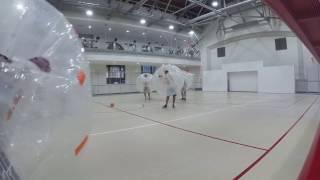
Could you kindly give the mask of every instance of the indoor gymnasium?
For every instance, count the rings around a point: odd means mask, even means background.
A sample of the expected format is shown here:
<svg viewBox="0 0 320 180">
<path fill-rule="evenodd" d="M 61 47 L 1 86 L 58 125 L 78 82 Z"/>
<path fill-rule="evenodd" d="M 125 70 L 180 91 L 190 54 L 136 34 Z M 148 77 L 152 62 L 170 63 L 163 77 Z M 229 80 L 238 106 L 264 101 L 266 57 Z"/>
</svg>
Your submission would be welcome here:
<svg viewBox="0 0 320 180">
<path fill-rule="evenodd" d="M 0 13 L 0 180 L 240 180 L 320 180 L 320 32 L 320 0 L 74 0 L 1 0 Z"/>
</svg>

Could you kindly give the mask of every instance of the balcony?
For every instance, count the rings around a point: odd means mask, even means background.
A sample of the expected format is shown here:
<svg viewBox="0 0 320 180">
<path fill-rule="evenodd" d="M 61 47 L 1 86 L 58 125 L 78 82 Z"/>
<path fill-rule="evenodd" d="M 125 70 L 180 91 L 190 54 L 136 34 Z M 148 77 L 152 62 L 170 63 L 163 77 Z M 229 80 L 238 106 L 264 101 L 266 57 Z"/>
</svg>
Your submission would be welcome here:
<svg viewBox="0 0 320 180">
<path fill-rule="evenodd" d="M 193 55 L 191 55 L 187 53 L 182 53 L 180 54 L 176 53 L 172 53 L 168 51 L 154 51 L 150 52 L 146 51 L 141 51 L 135 50 L 137 51 L 129 50 L 125 50 L 127 49 L 121 50 L 112 50 L 108 49 L 92 48 L 85 48 L 85 52 L 89 53 L 110 54 L 114 54 L 133 55 L 138 55 L 164 57 L 181 59 L 188 60 L 196 61 L 200 61 L 200 53 L 198 52 Z"/>
<path fill-rule="evenodd" d="M 108 55 L 121 55 L 125 56 L 129 55 L 154 57 L 157 58 L 161 57 L 165 57 L 173 59 L 187 60 L 200 61 L 200 51 L 196 47 L 196 45 L 186 45 L 173 47 L 168 45 L 153 43 L 144 43 L 133 41 L 134 42 L 123 41 L 119 41 L 115 37 L 115 41 L 107 42 L 96 37 L 95 39 L 94 37 L 86 38 L 82 37 L 81 40 L 86 52 L 89 54 Z"/>
</svg>

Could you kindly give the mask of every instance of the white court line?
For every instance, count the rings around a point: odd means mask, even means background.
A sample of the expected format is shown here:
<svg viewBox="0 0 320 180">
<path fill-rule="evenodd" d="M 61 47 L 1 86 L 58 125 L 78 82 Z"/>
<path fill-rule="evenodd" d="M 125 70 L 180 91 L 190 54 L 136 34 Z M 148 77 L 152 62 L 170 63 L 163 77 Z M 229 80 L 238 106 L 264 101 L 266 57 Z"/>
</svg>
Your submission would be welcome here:
<svg viewBox="0 0 320 180">
<path fill-rule="evenodd" d="M 129 128 L 120 129 L 108 131 L 97 133 L 93 133 L 89 135 L 93 136 L 100 135 L 111 134 L 121 132 L 133 130 L 142 128 L 149 127 L 157 125 L 162 125 L 159 123 L 151 123 L 153 124 L 149 124 L 138 126 L 136 126 Z M 217 110 L 204 113 L 193 115 L 188 116 L 172 120 L 166 121 L 161 122 L 164 123 L 168 123 L 177 121 L 181 121 L 187 119 L 195 118 L 196 117 L 200 117 L 209 114 L 215 113 L 222 110 L 229 109 L 227 108 L 220 108 L 222 109 L 217 109 Z"/>
<path fill-rule="evenodd" d="M 193 119 L 191 118 L 199 117 L 211 114 L 222 111 L 224 111 L 224 110 L 236 107 L 241 107 L 245 106 L 249 104 L 265 101 L 266 100 L 256 100 L 258 101 L 248 102 L 250 103 L 245 103 L 242 105 L 232 105 L 228 107 L 224 108 L 216 109 L 217 110 L 207 112 L 194 115 L 192 115 L 180 118 L 174 119 L 175 120 L 164 121 L 161 123 L 168 123 L 173 122 L 180 121 L 188 119 Z M 159 123 L 153 123 L 149 124 L 143 125 L 120 129 L 107 131 L 103 132 L 94 133 L 88 134 L 91 136 L 105 135 L 117 133 L 129 131 L 143 128 L 155 126 L 159 125 L 163 125 Z M 104 103 L 96 103 L 101 105 Z"/>
<path fill-rule="evenodd" d="M 153 123 L 151 124 L 144 125 L 138 126 L 136 126 L 129 128 L 120 129 L 108 131 L 97 133 L 88 134 L 91 136 L 103 135 L 116 133 L 128 131 L 138 129 L 152 126 L 159 125 L 161 124 L 157 123 Z"/>
</svg>

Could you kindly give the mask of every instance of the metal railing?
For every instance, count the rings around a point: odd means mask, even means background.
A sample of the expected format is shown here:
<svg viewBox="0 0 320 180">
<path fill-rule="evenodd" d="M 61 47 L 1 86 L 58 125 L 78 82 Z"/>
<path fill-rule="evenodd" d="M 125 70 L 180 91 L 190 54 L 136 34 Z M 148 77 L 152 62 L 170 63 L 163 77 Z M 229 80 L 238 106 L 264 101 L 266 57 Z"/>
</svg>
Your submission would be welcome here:
<svg viewBox="0 0 320 180">
<path fill-rule="evenodd" d="M 109 53 L 124 54 L 141 55 L 155 56 L 168 57 L 182 59 L 189 60 L 200 61 L 200 53 L 198 53 L 194 56 L 190 56 L 183 54 L 172 54 L 165 52 L 158 51 L 148 52 L 139 51 L 125 50 L 113 50 L 94 48 L 85 48 L 85 51 L 91 53 Z"/>
</svg>

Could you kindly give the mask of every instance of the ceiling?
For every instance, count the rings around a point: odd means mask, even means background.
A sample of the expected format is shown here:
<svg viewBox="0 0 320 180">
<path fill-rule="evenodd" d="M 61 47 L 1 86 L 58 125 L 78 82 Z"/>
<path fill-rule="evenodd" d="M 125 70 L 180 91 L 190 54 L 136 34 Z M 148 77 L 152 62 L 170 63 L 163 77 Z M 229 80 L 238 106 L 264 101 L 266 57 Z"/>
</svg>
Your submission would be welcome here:
<svg viewBox="0 0 320 180">
<path fill-rule="evenodd" d="M 191 1 L 187 0 L 147 0 L 143 5 L 144 7 L 151 8 L 155 8 L 168 13 L 175 13 L 179 19 L 179 17 L 183 17 L 189 19 L 190 19 L 203 15 L 212 11 L 213 10 L 211 10 Z M 241 0 L 198 0 L 198 1 L 207 6 L 211 7 L 211 3 L 214 1 L 218 1 L 218 6 L 214 9 L 219 9 L 228 5 L 234 4 L 238 2 L 241 2 Z M 136 4 L 140 2 L 140 0 L 117 0 L 120 1 L 125 1 L 131 4 Z"/>
<path fill-rule="evenodd" d="M 178 46 L 183 47 L 193 42 L 191 37 L 188 35 L 183 36 L 175 33 L 169 33 L 164 31 L 149 29 L 145 28 L 141 26 L 128 26 L 128 24 L 118 23 L 112 21 L 107 23 L 102 21 L 91 21 L 86 19 L 76 18 L 68 18 L 73 25 L 76 30 L 79 34 L 93 34 L 100 37 L 102 39 L 107 42 L 112 42 L 116 37 L 120 41 L 131 42 L 135 40 L 138 42 L 144 43 L 151 42 L 152 44 L 165 45 L 165 46 L 178 47 Z M 89 25 L 91 27 L 89 30 Z M 131 32 L 126 32 L 128 30 Z"/>
<path fill-rule="evenodd" d="M 95 13 L 102 15 L 107 19 L 111 19 L 115 17 L 120 17 L 134 20 L 144 18 L 148 20 L 146 26 L 152 26 L 156 25 L 166 27 L 171 24 L 175 25 L 176 27 L 175 31 L 182 31 L 185 27 L 192 28 L 199 31 L 204 28 L 205 25 L 194 24 L 192 20 L 206 15 L 212 13 L 222 16 L 230 15 L 230 13 L 236 13 L 242 10 L 242 6 L 237 7 L 232 9 L 227 6 L 248 2 L 242 5 L 251 6 L 256 2 L 261 0 L 46 0 L 62 11 L 71 11 L 84 10 L 89 8 L 95 11 Z M 230 12 L 224 13 L 223 9 L 234 10 Z M 211 2 L 217 2 L 217 6 L 213 7 Z"/>
<path fill-rule="evenodd" d="M 234 14 L 244 11 L 250 8 L 255 8 L 262 0 L 47 0 L 63 13 L 71 22 L 79 33 L 88 33 L 104 35 L 108 38 L 118 37 L 123 39 L 140 41 L 145 42 L 147 41 L 163 43 L 172 46 L 176 46 L 177 42 L 181 46 L 185 41 L 197 44 L 205 27 L 215 19 L 220 18 L 227 18 Z M 86 10 L 92 10 L 95 14 L 90 17 L 86 16 Z M 218 6 L 214 7 L 210 4 L 214 1 L 218 1 Z M 146 20 L 146 24 L 142 25 L 139 22 L 142 18 Z M 192 30 L 196 33 L 191 38 L 188 34 Z M 168 30 L 169 24 L 174 26 L 173 30 Z M 111 32 L 107 31 L 110 26 L 113 30 Z M 126 30 L 130 30 L 130 33 L 125 33 Z M 91 25 L 91 30 L 87 27 Z M 110 32 L 110 36 L 107 36 Z"/>
</svg>

